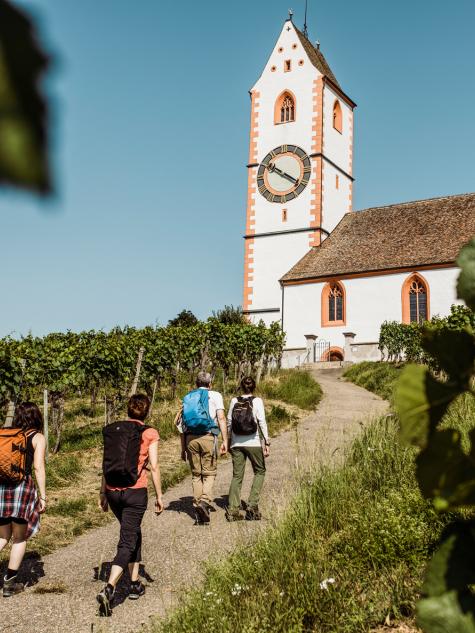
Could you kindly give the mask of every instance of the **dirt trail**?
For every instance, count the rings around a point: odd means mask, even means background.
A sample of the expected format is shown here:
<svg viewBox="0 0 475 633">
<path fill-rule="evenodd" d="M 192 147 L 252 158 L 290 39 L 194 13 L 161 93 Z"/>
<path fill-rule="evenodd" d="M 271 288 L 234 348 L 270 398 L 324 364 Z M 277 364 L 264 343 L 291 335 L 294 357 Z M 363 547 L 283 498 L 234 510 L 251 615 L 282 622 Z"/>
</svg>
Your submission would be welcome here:
<svg viewBox="0 0 475 633">
<path fill-rule="evenodd" d="M 191 515 L 191 485 L 190 477 L 164 494 L 166 511 L 157 518 L 149 508 L 143 522 L 145 571 L 148 583 L 146 596 L 138 601 L 127 601 L 119 585 L 113 616 L 107 619 L 97 617 L 95 595 L 104 583 L 97 579 L 97 571 L 103 562 L 106 572 L 114 555 L 118 532 L 116 523 L 92 531 L 78 538 L 73 544 L 30 564 L 29 576 L 37 576 L 37 583 L 20 596 L 0 601 L 1 633 L 131 633 L 149 624 L 151 616 L 162 616 L 175 605 L 182 588 L 200 583 L 203 561 L 219 559 L 237 546 L 255 539 L 258 532 L 273 524 L 285 510 L 295 491 L 296 473 L 309 467 L 316 459 L 318 463 L 335 463 L 358 431 L 362 422 L 387 411 L 387 403 L 361 388 L 340 379 L 340 372 L 315 372 L 315 377 L 321 385 L 324 395 L 317 411 L 301 421 L 296 428 L 281 435 L 273 441 L 261 506 L 265 519 L 261 522 L 226 523 L 224 516 L 224 508 L 231 475 L 231 461 L 221 462 L 215 488 L 216 504 L 210 527 L 194 527 Z M 243 487 L 244 499 L 249 489 L 249 475 Z M 34 547 L 33 540 L 29 545 L 30 552 Z"/>
</svg>

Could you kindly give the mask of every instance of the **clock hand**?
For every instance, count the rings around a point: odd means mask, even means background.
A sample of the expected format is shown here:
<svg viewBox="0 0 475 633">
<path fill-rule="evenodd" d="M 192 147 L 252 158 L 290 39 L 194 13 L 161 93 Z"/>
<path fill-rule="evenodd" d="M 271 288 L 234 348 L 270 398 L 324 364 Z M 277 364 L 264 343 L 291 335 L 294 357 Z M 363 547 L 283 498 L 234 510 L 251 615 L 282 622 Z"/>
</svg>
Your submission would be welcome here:
<svg viewBox="0 0 475 633">
<path fill-rule="evenodd" d="M 299 180 L 299 179 L 293 177 L 277 167 L 276 167 L 274 163 L 270 163 L 268 169 L 271 173 L 274 172 L 278 174 L 282 177 L 288 180 L 294 184 L 298 184 Z"/>
</svg>

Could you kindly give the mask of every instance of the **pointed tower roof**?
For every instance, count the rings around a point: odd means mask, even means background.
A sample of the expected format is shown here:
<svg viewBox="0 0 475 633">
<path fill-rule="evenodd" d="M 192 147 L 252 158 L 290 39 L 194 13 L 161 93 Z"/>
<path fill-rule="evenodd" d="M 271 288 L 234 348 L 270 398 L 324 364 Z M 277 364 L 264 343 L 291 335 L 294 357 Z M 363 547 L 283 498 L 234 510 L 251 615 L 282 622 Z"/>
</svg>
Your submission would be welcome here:
<svg viewBox="0 0 475 633">
<path fill-rule="evenodd" d="M 293 24 L 295 30 L 303 47 L 307 54 L 311 62 L 317 69 L 320 73 L 326 77 L 341 90 L 341 88 L 337 80 L 320 49 L 315 47 L 299 29 Z"/>
</svg>

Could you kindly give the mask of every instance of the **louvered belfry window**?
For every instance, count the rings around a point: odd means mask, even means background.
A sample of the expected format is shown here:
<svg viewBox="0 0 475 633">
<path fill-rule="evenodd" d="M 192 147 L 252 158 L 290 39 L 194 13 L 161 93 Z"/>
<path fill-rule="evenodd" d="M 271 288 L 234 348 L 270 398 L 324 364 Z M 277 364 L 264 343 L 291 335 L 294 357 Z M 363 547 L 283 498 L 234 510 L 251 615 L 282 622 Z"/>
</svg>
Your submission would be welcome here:
<svg viewBox="0 0 475 633">
<path fill-rule="evenodd" d="M 343 321 L 343 293 L 341 287 L 337 284 L 332 284 L 329 293 L 328 297 L 329 305 L 329 321 Z"/>
<path fill-rule="evenodd" d="M 281 109 L 281 115 L 280 119 L 281 123 L 293 121 L 295 120 L 295 106 L 294 101 L 291 96 L 287 94 L 284 98 L 282 102 Z"/>
<path fill-rule="evenodd" d="M 427 291 L 425 286 L 420 279 L 414 278 L 411 283 L 409 289 L 409 310 L 410 322 L 416 322 L 420 323 L 427 320 Z"/>
</svg>

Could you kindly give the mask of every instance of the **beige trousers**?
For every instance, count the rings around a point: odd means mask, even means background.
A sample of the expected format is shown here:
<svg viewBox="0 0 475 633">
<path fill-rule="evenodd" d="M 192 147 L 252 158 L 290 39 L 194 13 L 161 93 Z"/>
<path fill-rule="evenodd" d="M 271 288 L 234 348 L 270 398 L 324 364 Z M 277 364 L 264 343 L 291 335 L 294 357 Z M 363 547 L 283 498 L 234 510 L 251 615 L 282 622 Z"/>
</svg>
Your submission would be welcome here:
<svg viewBox="0 0 475 633">
<path fill-rule="evenodd" d="M 202 501 L 210 504 L 213 499 L 213 488 L 217 472 L 217 457 L 215 453 L 215 437 L 210 434 L 197 436 L 195 435 L 186 435 L 187 454 L 192 474 L 193 502 L 195 506 Z"/>
</svg>

